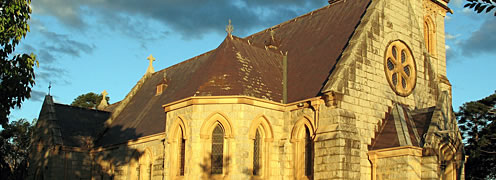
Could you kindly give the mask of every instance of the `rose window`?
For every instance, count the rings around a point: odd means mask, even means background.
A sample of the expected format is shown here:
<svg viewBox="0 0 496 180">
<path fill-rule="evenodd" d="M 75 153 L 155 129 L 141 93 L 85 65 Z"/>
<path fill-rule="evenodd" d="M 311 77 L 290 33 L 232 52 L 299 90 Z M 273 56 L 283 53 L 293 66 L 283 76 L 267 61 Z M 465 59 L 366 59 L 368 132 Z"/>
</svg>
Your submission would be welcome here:
<svg viewBox="0 0 496 180">
<path fill-rule="evenodd" d="M 385 62 L 385 71 L 386 77 L 391 87 L 398 95 L 403 96 L 408 96 L 412 92 L 415 87 L 416 79 L 416 67 L 414 59 L 410 50 L 406 44 L 398 40 L 391 43 L 388 47 L 386 51 Z"/>
</svg>

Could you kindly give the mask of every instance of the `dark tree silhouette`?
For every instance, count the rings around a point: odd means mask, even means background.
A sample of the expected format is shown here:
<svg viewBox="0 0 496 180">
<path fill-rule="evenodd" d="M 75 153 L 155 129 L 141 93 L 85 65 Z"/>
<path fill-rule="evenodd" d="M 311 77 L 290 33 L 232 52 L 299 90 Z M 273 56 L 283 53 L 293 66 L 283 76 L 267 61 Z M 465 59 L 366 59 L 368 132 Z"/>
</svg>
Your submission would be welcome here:
<svg viewBox="0 0 496 180">
<path fill-rule="evenodd" d="M 460 107 L 460 111 L 456 113 L 460 129 L 462 133 L 465 144 L 465 148 L 466 152 L 469 157 L 467 161 L 465 171 L 466 175 L 466 179 L 496 179 L 496 107 L 495 109 L 496 102 L 496 91 L 495 93 L 487 97 L 477 101 L 467 102 Z"/>
<path fill-rule="evenodd" d="M 464 6 L 465 8 L 469 8 L 474 10 L 475 12 L 480 13 L 484 12 L 487 13 L 491 12 L 496 6 L 496 0 L 467 0 L 466 4 Z M 495 11 L 494 16 L 496 16 L 496 12 Z"/>
</svg>

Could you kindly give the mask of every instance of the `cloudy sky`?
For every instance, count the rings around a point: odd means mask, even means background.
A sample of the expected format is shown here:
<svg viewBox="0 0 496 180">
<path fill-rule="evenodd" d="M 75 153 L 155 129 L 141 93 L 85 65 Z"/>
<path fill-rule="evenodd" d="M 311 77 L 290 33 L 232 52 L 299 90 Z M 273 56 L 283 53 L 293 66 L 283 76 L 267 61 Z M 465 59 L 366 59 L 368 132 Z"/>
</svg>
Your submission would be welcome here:
<svg viewBox="0 0 496 180">
<path fill-rule="evenodd" d="M 40 61 L 40 67 L 36 69 L 36 82 L 31 99 L 24 102 L 22 108 L 13 110 L 10 119 L 26 118 L 30 120 L 38 117 L 44 96 L 48 91 L 49 81 L 52 85 L 51 92 L 57 103 L 70 104 L 76 96 L 89 92 L 101 93 L 104 89 L 108 91 L 111 103 L 122 100 L 144 73 L 149 65 L 146 59 L 151 53 L 157 60 L 153 63 L 156 70 L 162 69 L 215 48 L 221 43 L 225 36 L 224 29 L 228 19 L 232 19 L 235 35 L 242 37 L 280 23 L 326 5 L 328 0 L 149 0 L 145 1 L 139 0 L 33 0 L 32 4 L 33 14 L 30 22 L 31 30 L 18 48 L 18 52 L 35 53 Z M 449 6 L 454 10 L 454 14 L 448 14 L 446 21 L 446 29 L 448 64 L 448 77 L 453 86 L 453 103 L 456 110 L 463 102 L 480 99 L 496 91 L 496 81 L 492 74 L 496 65 L 496 48 L 493 44 L 496 40 L 496 16 L 474 14 L 471 10 L 461 8 L 464 2 L 460 0 L 452 0 Z"/>
</svg>

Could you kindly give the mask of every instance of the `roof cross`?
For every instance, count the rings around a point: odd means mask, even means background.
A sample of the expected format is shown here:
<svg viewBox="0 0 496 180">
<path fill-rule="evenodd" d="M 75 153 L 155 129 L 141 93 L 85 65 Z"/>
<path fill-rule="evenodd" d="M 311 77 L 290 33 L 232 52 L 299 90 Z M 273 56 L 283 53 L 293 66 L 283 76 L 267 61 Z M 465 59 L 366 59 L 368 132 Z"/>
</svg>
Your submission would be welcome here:
<svg viewBox="0 0 496 180">
<path fill-rule="evenodd" d="M 108 94 L 106 90 L 105 89 L 102 93 L 103 99 L 105 99 Z"/>
<path fill-rule="evenodd" d="M 102 100 L 101 100 L 99 105 L 97 107 L 98 110 L 102 110 L 106 108 L 108 105 L 108 101 L 107 103 L 106 97 L 108 94 L 106 90 L 105 90 L 101 93 L 102 97 Z"/>
<path fill-rule="evenodd" d="M 149 66 L 147 70 L 147 73 L 154 73 L 153 62 L 154 60 L 155 62 L 155 58 L 151 55 L 148 57 L 147 58 L 149 61 Z"/>
<path fill-rule="evenodd" d="M 51 81 L 49 82 L 48 91 L 49 89 L 48 95 L 50 95 L 52 85 L 51 87 Z"/>
</svg>

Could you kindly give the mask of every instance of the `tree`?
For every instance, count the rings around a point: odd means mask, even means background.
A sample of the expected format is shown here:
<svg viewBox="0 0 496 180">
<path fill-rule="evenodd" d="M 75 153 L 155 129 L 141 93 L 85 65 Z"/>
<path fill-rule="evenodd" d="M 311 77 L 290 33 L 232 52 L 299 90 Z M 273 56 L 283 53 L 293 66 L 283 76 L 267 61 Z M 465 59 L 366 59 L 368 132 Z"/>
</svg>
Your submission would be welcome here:
<svg viewBox="0 0 496 180">
<path fill-rule="evenodd" d="M 28 155 L 31 144 L 31 134 L 33 130 L 36 119 L 31 123 L 24 119 L 20 119 L 9 124 L 8 123 L 0 133 L 0 179 L 13 180 L 24 179 L 27 174 L 28 162 Z"/>
<path fill-rule="evenodd" d="M 492 179 L 496 178 L 496 107 L 496 91 L 495 93 L 487 97 L 477 101 L 467 102 L 460 107 L 460 111 L 456 113 L 460 128 L 465 144 L 465 149 L 466 153 L 469 157 L 467 161 L 465 171 L 466 175 L 466 179 Z"/>
<path fill-rule="evenodd" d="M 467 7 L 474 10 L 475 12 L 480 13 L 484 11 L 485 9 L 485 13 L 488 13 L 493 10 L 496 6 L 496 0 L 466 0 L 468 1 L 464 6 L 466 9 Z M 496 15 L 496 11 L 494 15 L 495 17 Z"/>
<path fill-rule="evenodd" d="M 30 6 L 31 0 L 4 0 L 0 2 L 0 47 L 1 45 L 0 54 L 0 124 L 3 126 L 8 124 L 8 115 L 10 114 L 10 110 L 16 106 L 20 108 L 22 103 L 26 98 L 30 98 L 31 89 L 35 83 L 34 79 L 35 75 L 33 70 L 35 62 L 38 63 L 34 54 L 22 54 L 12 55 L 20 41 L 26 35 L 29 30 L 28 20 L 30 19 L 31 10 Z"/>
<path fill-rule="evenodd" d="M 74 101 L 70 104 L 73 106 L 81 107 L 83 108 L 96 109 L 99 104 L 101 101 L 103 96 L 101 94 L 97 94 L 92 92 L 84 94 L 83 94 L 74 99 Z M 106 97 L 107 103 L 110 99 L 107 95 Z"/>
</svg>

